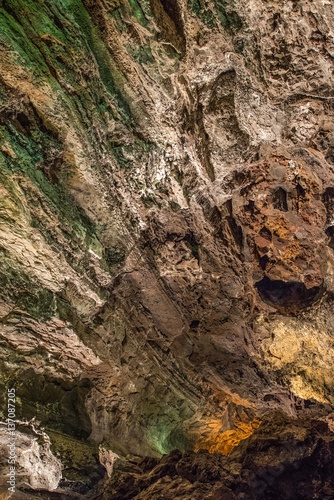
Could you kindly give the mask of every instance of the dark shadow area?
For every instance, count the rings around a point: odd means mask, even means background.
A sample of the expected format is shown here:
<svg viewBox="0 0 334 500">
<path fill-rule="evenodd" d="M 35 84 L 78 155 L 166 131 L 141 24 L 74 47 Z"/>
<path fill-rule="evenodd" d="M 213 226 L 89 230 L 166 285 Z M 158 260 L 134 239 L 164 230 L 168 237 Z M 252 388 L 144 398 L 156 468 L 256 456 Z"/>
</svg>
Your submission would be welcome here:
<svg viewBox="0 0 334 500">
<path fill-rule="evenodd" d="M 180 12 L 178 4 L 176 0 L 150 0 L 150 6 L 157 25 L 159 26 L 161 39 L 163 39 L 169 43 L 176 49 L 183 55 L 185 52 L 186 46 L 182 16 Z M 172 52 L 171 57 L 177 57 L 178 53 Z"/>
<path fill-rule="evenodd" d="M 332 187 L 328 187 L 324 192 L 322 198 L 322 200 L 326 208 L 327 214 L 327 223 L 330 223 L 333 217 L 334 213 L 334 188 Z"/>
<path fill-rule="evenodd" d="M 286 282 L 279 280 L 272 280 L 267 277 L 265 277 L 254 285 L 256 287 L 263 301 L 266 302 L 280 310 L 286 312 L 296 312 L 310 306 L 318 297 L 320 293 L 320 287 L 313 287 L 308 289 L 303 283 L 297 282 Z"/>
<path fill-rule="evenodd" d="M 333 249 L 334 249 L 334 226 L 330 226 L 325 230 L 326 234 L 330 239 L 328 243 L 328 246 Z"/>
<path fill-rule="evenodd" d="M 198 320 L 195 320 L 191 321 L 191 322 L 189 326 L 189 328 L 193 330 L 198 328 L 200 324 L 200 321 Z"/>
<path fill-rule="evenodd" d="M 334 499 L 334 480 L 332 472 L 332 466 L 334 454 L 334 443 L 309 434 L 303 442 L 291 436 L 289 441 L 272 436 L 264 436 L 259 440 L 254 440 L 244 450 L 242 454 L 233 454 L 227 457 L 217 453 L 211 454 L 202 449 L 198 453 L 175 450 L 159 459 L 146 458 L 131 467 L 120 465 L 107 483 L 105 493 L 94 497 L 99 500 L 109 498 L 115 500 L 131 500 L 135 498 L 173 500 L 177 498 L 182 500 L 211 498 L 217 500 L 311 500 L 315 499 L 330 500 Z M 240 470 L 239 475 L 232 472 L 236 470 Z"/>
<path fill-rule="evenodd" d="M 280 187 L 272 194 L 273 204 L 274 208 L 283 211 L 288 211 L 287 195 L 286 191 L 282 188 Z"/>
</svg>

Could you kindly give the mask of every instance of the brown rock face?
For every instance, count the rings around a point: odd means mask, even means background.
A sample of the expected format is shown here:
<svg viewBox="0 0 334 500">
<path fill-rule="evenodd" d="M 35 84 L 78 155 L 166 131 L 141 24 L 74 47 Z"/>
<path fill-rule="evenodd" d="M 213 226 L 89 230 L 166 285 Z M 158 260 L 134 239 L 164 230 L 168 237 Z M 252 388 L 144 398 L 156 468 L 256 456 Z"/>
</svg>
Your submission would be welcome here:
<svg viewBox="0 0 334 500">
<path fill-rule="evenodd" d="M 253 263 L 253 279 L 262 299 L 283 312 L 297 312 L 309 306 L 320 297 L 327 272 L 326 261 L 328 238 L 326 234 L 327 211 L 322 199 L 324 181 L 330 179 L 323 167 L 313 171 L 303 160 L 293 161 L 290 155 L 275 153 L 267 159 L 243 171 L 245 177 L 236 195 L 232 197 L 236 219 L 242 228 L 245 259 Z"/>
<path fill-rule="evenodd" d="M 333 480 L 330 470 L 333 459 L 333 444 L 320 437 L 316 438 L 305 430 L 302 438 L 293 434 L 286 433 L 287 425 L 280 438 L 268 440 L 268 436 L 258 435 L 256 440 L 248 444 L 248 450 L 241 455 L 233 454 L 228 458 L 220 454 L 210 454 L 202 449 L 199 453 L 175 451 L 159 460 L 153 459 L 145 459 L 137 464 L 132 464 L 126 471 L 121 465 L 116 477 L 111 480 L 101 499 L 129 500 L 135 498 L 142 500 L 154 498 L 170 500 L 176 498 L 198 500 L 205 498 L 212 500 L 232 500 L 241 499 L 260 500 L 297 499 L 332 498 Z"/>
<path fill-rule="evenodd" d="M 1 422 L 7 419 L 7 388 L 16 389 L 16 415 L 23 435 L 35 417 L 50 438 L 49 460 L 64 467 L 62 481 L 58 469 L 50 482 L 25 482 L 41 464 L 37 451 L 24 465 L 17 484 L 16 498 L 154 498 L 207 499 L 334 498 L 333 482 L 328 472 L 333 457 L 334 217 L 334 144 L 333 105 L 334 9 L 330 0 L 271 1 L 249 0 L 35 0 L 1 0 L 0 5 L 0 351 Z M 1 452 L 0 484 L 5 484 L 6 456 Z M 20 435 L 21 449 L 26 440 Z"/>
</svg>

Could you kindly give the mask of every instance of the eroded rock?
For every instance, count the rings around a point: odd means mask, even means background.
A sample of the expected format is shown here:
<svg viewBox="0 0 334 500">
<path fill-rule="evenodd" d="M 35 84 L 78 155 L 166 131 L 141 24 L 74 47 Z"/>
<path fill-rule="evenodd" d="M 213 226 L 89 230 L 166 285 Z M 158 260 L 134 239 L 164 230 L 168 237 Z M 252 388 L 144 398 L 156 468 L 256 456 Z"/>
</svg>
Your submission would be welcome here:
<svg viewBox="0 0 334 500">
<path fill-rule="evenodd" d="M 0 386 L 3 398 L 9 383 L 16 388 L 18 419 L 38 418 L 45 424 L 69 477 L 55 492 L 40 492 L 48 498 L 85 497 L 105 472 L 98 460 L 99 445 L 104 451 L 100 458 L 110 476 L 114 453 L 129 464 L 137 463 L 136 472 L 124 473 L 119 485 L 111 482 L 110 491 L 120 498 L 158 498 L 166 492 L 172 498 L 246 498 L 293 497 L 289 473 L 293 470 L 303 498 L 330 498 L 333 488 L 324 465 L 331 461 L 333 384 L 331 373 L 334 275 L 333 242 L 334 173 L 332 80 L 334 45 L 333 7 L 330 1 L 264 2 L 259 0 L 211 1 L 99 1 L 7 2 L 1 2 L 0 108 L 0 323 Z M 320 424 L 329 426 L 322 441 L 311 434 Z M 282 454 L 280 433 L 289 432 L 291 447 L 285 438 Z M 236 450 L 246 461 L 225 457 Z M 321 479 L 308 473 L 317 468 Z M 148 457 L 139 466 L 137 457 Z"/>
</svg>

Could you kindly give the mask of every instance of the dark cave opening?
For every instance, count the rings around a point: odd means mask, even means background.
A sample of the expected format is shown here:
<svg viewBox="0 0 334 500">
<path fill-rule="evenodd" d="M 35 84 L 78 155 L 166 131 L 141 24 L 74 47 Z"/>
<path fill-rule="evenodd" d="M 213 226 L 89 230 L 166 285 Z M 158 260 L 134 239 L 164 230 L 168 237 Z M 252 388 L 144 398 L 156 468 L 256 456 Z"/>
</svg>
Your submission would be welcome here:
<svg viewBox="0 0 334 500">
<path fill-rule="evenodd" d="M 192 321 L 191 322 L 189 326 L 191 330 L 192 329 L 193 330 L 198 328 L 200 324 L 200 321 L 196 319 Z"/>
<path fill-rule="evenodd" d="M 285 190 L 283 188 L 279 187 L 272 195 L 273 203 L 274 208 L 283 211 L 288 211 L 287 194 Z"/>
<path fill-rule="evenodd" d="M 332 238 L 334 235 L 334 226 L 329 226 L 326 230 L 327 237 L 328 236 Z"/>
<path fill-rule="evenodd" d="M 294 281 L 290 282 L 286 282 L 281 280 L 272 280 L 265 276 L 262 280 L 258 281 L 255 285 L 263 301 L 266 302 L 280 310 L 286 312 L 296 312 L 310 306 L 319 296 L 321 288 L 317 286 L 311 288 L 307 288 L 304 283 Z"/>
</svg>

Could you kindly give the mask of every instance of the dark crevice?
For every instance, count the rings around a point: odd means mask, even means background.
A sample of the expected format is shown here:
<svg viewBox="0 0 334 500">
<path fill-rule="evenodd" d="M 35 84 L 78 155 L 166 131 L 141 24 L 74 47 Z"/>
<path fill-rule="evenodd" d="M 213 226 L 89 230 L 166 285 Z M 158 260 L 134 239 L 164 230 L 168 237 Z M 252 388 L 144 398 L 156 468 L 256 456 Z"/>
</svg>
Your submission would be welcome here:
<svg viewBox="0 0 334 500">
<path fill-rule="evenodd" d="M 30 126 L 30 122 L 29 119 L 25 113 L 21 112 L 19 112 L 16 116 L 16 118 L 19 123 L 23 129 L 28 130 Z"/>
<path fill-rule="evenodd" d="M 54 23 L 57 27 L 58 29 L 62 31 L 64 30 L 64 26 L 61 20 L 55 15 L 53 18 Z"/>
<path fill-rule="evenodd" d="M 274 208 L 283 211 L 288 211 L 287 195 L 286 191 L 282 188 L 280 187 L 272 194 L 273 204 Z"/>
<path fill-rule="evenodd" d="M 188 234 L 187 236 L 186 234 L 185 240 L 194 258 L 199 262 L 200 257 L 199 252 L 199 245 L 194 235 L 192 234 Z"/>
<path fill-rule="evenodd" d="M 334 225 L 327 227 L 326 231 L 325 231 L 327 236 L 330 238 L 328 245 L 330 248 L 334 249 Z"/>
<path fill-rule="evenodd" d="M 298 183 L 297 182 L 296 189 L 296 194 L 294 198 L 293 196 L 292 203 L 292 208 L 296 210 L 297 212 L 298 213 L 302 205 L 306 200 L 306 190 Z"/>
<path fill-rule="evenodd" d="M 150 0 L 150 5 L 154 17 L 161 31 L 161 38 L 174 46 L 181 54 L 185 54 L 186 45 L 183 22 L 177 1 L 178 0 Z"/>
<path fill-rule="evenodd" d="M 269 241 L 272 241 L 272 233 L 266 226 L 262 227 L 259 233 L 260 235 L 261 236 Z"/>
<path fill-rule="evenodd" d="M 163 7 L 165 11 L 173 22 L 174 22 L 179 32 L 181 32 L 183 27 L 181 18 L 177 2 L 177 0 L 160 0 Z"/>
<path fill-rule="evenodd" d="M 266 255 L 265 255 L 259 258 L 259 260 L 260 266 L 263 271 L 267 268 L 266 267 L 270 260 L 268 256 Z"/>
<path fill-rule="evenodd" d="M 193 320 L 190 324 L 190 326 L 189 324 L 190 329 L 197 329 L 199 327 L 200 323 L 200 321 L 198 320 Z"/>
<path fill-rule="evenodd" d="M 256 287 L 263 301 L 266 302 L 275 307 L 282 312 L 291 313 L 297 312 L 310 306 L 319 297 L 321 290 L 320 286 L 316 286 L 311 288 L 307 288 L 304 283 L 294 281 L 290 282 L 286 282 L 281 280 L 272 280 L 267 277 L 265 277 L 254 285 Z"/>
<path fill-rule="evenodd" d="M 326 208 L 327 214 L 327 223 L 331 223 L 332 220 L 334 215 L 334 188 L 332 187 L 328 187 L 323 194 L 322 200 Z"/>
<path fill-rule="evenodd" d="M 253 215 L 254 214 L 257 212 L 258 212 L 258 210 L 255 205 L 255 202 L 253 200 L 249 200 L 248 204 L 246 205 L 244 205 L 244 209 L 247 213 L 248 212 Z"/>
<path fill-rule="evenodd" d="M 326 232 L 327 236 L 332 237 L 334 236 L 334 226 L 329 226 L 326 230 Z"/>
<path fill-rule="evenodd" d="M 306 192 L 306 190 L 298 183 L 296 186 L 297 197 L 300 198 L 305 198 Z"/>
</svg>

